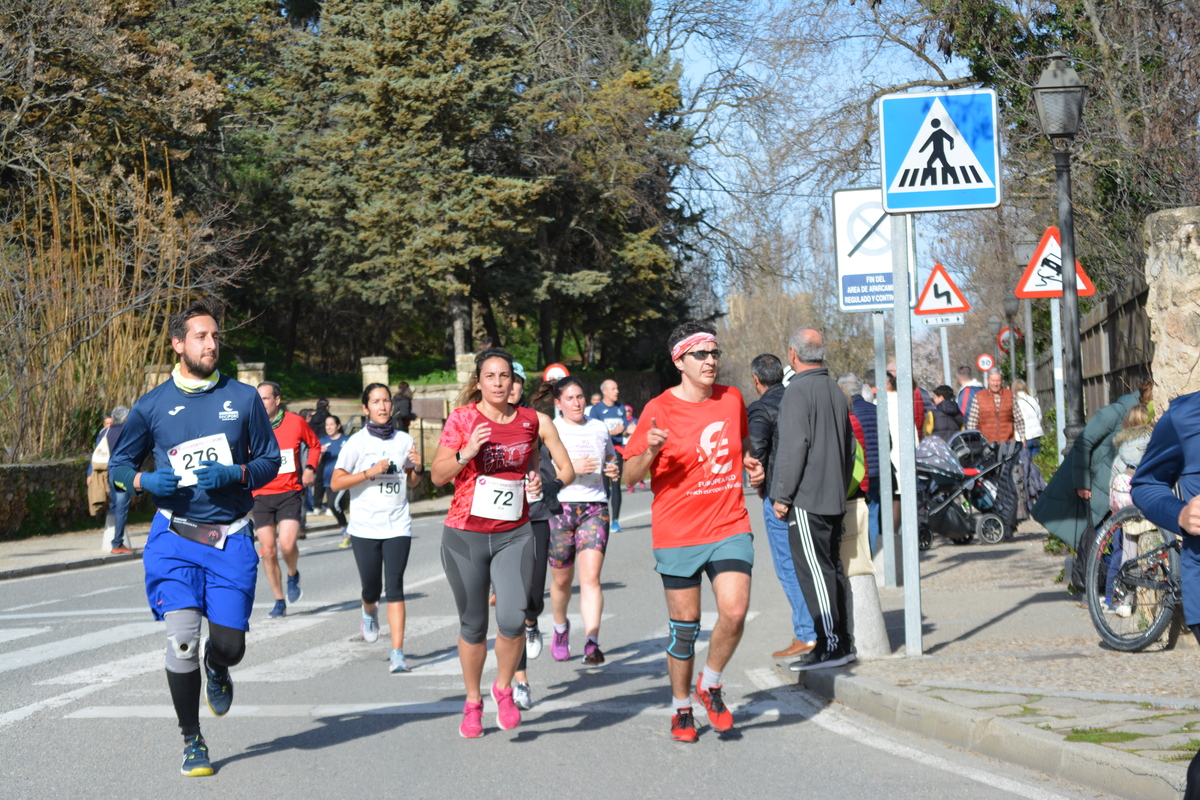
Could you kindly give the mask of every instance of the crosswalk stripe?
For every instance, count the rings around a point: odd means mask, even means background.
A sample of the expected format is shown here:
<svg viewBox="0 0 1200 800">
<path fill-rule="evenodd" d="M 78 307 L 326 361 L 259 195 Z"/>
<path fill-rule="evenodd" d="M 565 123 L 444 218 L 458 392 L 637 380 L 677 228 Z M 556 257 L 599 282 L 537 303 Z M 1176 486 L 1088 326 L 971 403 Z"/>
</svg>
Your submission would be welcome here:
<svg viewBox="0 0 1200 800">
<path fill-rule="evenodd" d="M 372 715 L 400 715 L 404 716 L 435 715 L 452 716 L 462 714 L 462 701 L 343 704 L 317 705 L 234 705 L 228 713 L 228 718 L 284 717 L 321 718 Z M 570 712 L 582 714 L 608 714 L 624 716 L 670 717 L 675 711 L 670 707 L 598 702 L 541 701 L 532 710 L 521 712 L 525 720 L 535 719 L 542 714 Z M 156 718 L 174 719 L 175 711 L 171 705 L 149 705 L 145 706 L 91 706 L 66 714 L 65 719 Z M 741 706 L 734 704 L 729 705 L 735 716 L 790 716 L 802 713 L 788 704 L 773 700 L 764 700 Z M 496 707 L 491 698 L 485 698 L 485 714 L 495 713 Z"/>
<path fill-rule="evenodd" d="M 36 685 L 66 685 L 91 684 L 106 685 L 138 675 L 146 674 L 164 669 L 165 638 L 164 645 L 154 650 L 40 681 Z M 291 617 L 272 624 L 256 627 L 247 633 L 247 646 L 304 630 L 327 621 L 331 615 L 316 615 Z M 165 635 L 165 624 L 160 628 Z"/>
<path fill-rule="evenodd" d="M 117 643 L 150 635 L 165 629 L 162 623 L 149 622 L 127 624 L 46 644 L 23 649 L 0 655 L 0 673 L 17 669 Z"/>
<path fill-rule="evenodd" d="M 360 657 L 380 653 L 381 647 L 377 644 L 369 644 L 357 637 L 331 642 L 243 670 L 234 668 L 233 677 L 238 683 L 253 682 L 289 682 L 309 679 L 330 671 Z M 436 616 L 432 617 L 414 617 L 406 620 L 405 636 L 414 638 L 458 623 L 457 616 Z M 380 633 L 381 640 L 386 641 L 389 629 L 387 625 L 382 625 Z M 385 652 L 389 646 L 384 645 Z"/>
<path fill-rule="evenodd" d="M 42 619 L 101 616 L 108 617 L 121 615 L 136 614 L 148 615 L 151 613 L 148 605 L 127 608 L 89 609 L 70 611 L 48 612 L 20 614 L 0 614 L 0 621 L 11 620 Z"/>
<path fill-rule="evenodd" d="M 0 629 L 0 643 L 12 641 L 50 631 L 52 628 L 14 628 L 10 629 Z"/>
</svg>

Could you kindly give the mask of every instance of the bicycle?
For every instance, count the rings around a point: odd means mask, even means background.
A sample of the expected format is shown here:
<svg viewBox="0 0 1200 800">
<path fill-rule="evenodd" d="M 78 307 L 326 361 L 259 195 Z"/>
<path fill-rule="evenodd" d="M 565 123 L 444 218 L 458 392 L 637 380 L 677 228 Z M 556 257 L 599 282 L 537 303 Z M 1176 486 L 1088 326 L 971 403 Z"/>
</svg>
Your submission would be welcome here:
<svg viewBox="0 0 1200 800">
<path fill-rule="evenodd" d="M 1129 506 L 1108 516 L 1096 534 L 1089 554 L 1085 587 L 1087 604 L 1093 625 L 1105 643 L 1114 649 L 1127 652 L 1141 651 L 1158 640 L 1169 627 L 1181 600 L 1181 586 L 1178 536 L 1147 521 L 1141 511 L 1134 506 Z M 1117 571 L 1112 587 L 1107 586 L 1110 562 L 1114 555 L 1114 540 L 1126 527 L 1143 531 L 1138 538 L 1139 555 L 1125 561 Z M 1105 602 L 1106 597 L 1114 602 L 1110 605 Z"/>
</svg>

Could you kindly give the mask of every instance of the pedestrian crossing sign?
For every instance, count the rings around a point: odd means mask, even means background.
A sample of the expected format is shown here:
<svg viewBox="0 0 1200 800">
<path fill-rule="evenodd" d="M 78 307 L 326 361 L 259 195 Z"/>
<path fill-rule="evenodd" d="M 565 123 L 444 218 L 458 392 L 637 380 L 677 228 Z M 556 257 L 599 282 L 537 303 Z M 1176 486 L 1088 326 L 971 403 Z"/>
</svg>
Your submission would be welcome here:
<svg viewBox="0 0 1200 800">
<path fill-rule="evenodd" d="M 883 206 L 888 213 L 939 212 L 997 207 L 1001 201 L 1001 189 L 997 94 L 989 89 L 915 94 L 894 94 L 883 97 L 879 105 L 882 179 L 884 190 Z"/>
</svg>

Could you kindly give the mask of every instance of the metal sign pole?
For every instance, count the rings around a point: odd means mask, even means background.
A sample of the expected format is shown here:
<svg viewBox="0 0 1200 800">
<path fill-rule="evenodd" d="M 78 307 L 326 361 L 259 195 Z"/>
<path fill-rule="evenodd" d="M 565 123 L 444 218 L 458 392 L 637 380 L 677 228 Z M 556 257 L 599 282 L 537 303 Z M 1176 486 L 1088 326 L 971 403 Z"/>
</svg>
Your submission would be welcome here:
<svg viewBox="0 0 1200 800">
<path fill-rule="evenodd" d="M 1035 398 L 1037 394 L 1036 385 L 1036 359 L 1034 349 L 1034 340 L 1032 318 L 1032 302 L 1029 298 L 1022 301 L 1024 314 L 1026 366 L 1026 382 L 1028 386 L 1028 393 Z"/>
<path fill-rule="evenodd" d="M 875 360 L 879 473 L 880 519 L 880 534 L 883 543 L 885 587 L 893 588 L 900 585 L 895 536 L 892 498 L 893 492 L 891 466 L 886 368 L 887 357 L 884 312 L 880 311 L 872 313 L 874 328 L 874 350 Z"/>
<path fill-rule="evenodd" d="M 945 385 L 951 386 L 951 371 L 948 341 L 947 326 L 940 326 L 940 333 L 941 350 L 943 369 L 943 380 Z"/>
<path fill-rule="evenodd" d="M 1050 299 L 1052 331 L 1053 370 L 1056 420 L 1056 439 L 1058 451 L 1058 464 L 1062 463 L 1066 447 L 1065 426 L 1065 398 L 1064 387 L 1061 297 Z"/>
<path fill-rule="evenodd" d="M 916 486 L 914 409 L 911 328 L 908 279 L 907 214 L 899 214 L 892 217 L 892 243 L 895 309 L 894 325 L 897 371 L 899 473 L 901 510 L 906 656 L 919 658 L 923 653 Z"/>
</svg>

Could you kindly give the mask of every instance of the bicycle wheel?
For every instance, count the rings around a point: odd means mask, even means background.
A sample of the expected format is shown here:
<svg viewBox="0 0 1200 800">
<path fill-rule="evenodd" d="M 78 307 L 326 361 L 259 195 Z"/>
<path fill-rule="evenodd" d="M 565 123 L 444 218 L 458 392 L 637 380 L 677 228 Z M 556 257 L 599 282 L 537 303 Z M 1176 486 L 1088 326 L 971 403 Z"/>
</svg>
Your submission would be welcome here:
<svg viewBox="0 0 1200 800">
<path fill-rule="evenodd" d="M 1130 506 L 1111 515 L 1095 535 L 1093 547 L 1088 555 L 1085 596 L 1093 625 L 1105 643 L 1115 649 L 1130 652 L 1140 651 L 1157 641 L 1168 628 L 1175 610 L 1179 571 L 1177 554 L 1157 529 L 1152 528 L 1139 536 L 1139 555 L 1127 559 L 1117 571 L 1112 587 L 1107 587 L 1110 562 L 1114 555 L 1114 538 L 1121 535 L 1123 526 L 1140 524 L 1145 526 L 1145 518 L 1136 507 Z M 1105 605 L 1106 596 L 1114 600 L 1112 607 Z"/>
</svg>

